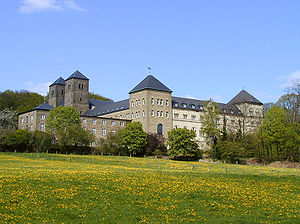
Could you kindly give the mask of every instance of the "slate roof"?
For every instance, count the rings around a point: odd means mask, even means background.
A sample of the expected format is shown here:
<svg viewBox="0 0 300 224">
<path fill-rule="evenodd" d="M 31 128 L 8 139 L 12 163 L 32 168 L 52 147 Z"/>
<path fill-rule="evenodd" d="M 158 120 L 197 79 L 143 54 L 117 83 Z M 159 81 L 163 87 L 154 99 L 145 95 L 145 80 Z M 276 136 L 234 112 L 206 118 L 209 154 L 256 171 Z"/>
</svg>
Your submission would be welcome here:
<svg viewBox="0 0 300 224">
<path fill-rule="evenodd" d="M 111 101 L 107 101 L 91 99 L 89 101 L 90 109 L 83 115 L 88 116 L 98 116 L 108 114 L 110 113 L 124 110 L 129 109 L 129 99 L 127 99 L 120 101 L 115 102 Z"/>
<path fill-rule="evenodd" d="M 38 106 L 34 108 L 32 109 L 34 110 L 48 110 L 49 111 L 53 109 L 53 106 L 50 105 L 45 102 L 43 103 Z"/>
<path fill-rule="evenodd" d="M 65 85 L 65 80 L 61 77 L 60 77 L 49 86 L 58 85 Z"/>
<path fill-rule="evenodd" d="M 194 99 L 179 97 L 172 97 L 172 106 L 173 108 L 188 109 L 198 111 L 202 111 L 204 107 L 209 101 Z M 234 105 L 230 105 L 222 103 L 217 103 L 220 108 L 222 113 L 229 114 L 241 114 L 241 111 Z"/>
<path fill-rule="evenodd" d="M 149 75 L 143 80 L 135 87 L 129 92 L 129 94 L 143 90 L 148 89 L 161 91 L 168 92 L 172 92 L 172 90 L 171 90 L 157 79 L 153 76 L 151 75 Z"/>
<path fill-rule="evenodd" d="M 74 73 L 69 76 L 66 80 L 68 80 L 74 78 L 78 79 L 89 80 L 89 79 L 80 72 L 79 72 L 77 69 Z"/>
<path fill-rule="evenodd" d="M 264 103 L 262 103 L 257 99 L 246 91 L 244 90 L 241 91 L 226 104 L 231 104 L 248 103 L 252 103 L 261 105 Z"/>
</svg>

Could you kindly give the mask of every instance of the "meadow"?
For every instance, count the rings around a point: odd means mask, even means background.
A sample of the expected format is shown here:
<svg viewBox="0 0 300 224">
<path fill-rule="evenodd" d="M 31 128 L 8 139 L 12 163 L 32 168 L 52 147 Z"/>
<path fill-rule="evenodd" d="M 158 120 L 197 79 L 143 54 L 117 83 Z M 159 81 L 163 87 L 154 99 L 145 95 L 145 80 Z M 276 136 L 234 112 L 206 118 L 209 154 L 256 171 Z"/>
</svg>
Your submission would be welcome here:
<svg viewBox="0 0 300 224">
<path fill-rule="evenodd" d="M 83 155 L 41 154 L 21 153 L 0 153 L 0 223 L 166 223 L 300 223 L 299 213 L 300 171 L 295 169 L 287 169 L 215 163 L 187 162 L 148 158 L 143 158 Z"/>
</svg>

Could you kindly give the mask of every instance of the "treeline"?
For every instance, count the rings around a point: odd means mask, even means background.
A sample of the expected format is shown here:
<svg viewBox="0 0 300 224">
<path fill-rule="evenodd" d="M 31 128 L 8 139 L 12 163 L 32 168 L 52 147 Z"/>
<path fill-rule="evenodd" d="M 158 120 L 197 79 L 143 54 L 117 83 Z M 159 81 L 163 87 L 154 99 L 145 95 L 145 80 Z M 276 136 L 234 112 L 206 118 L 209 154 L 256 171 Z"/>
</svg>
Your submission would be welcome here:
<svg viewBox="0 0 300 224">
<path fill-rule="evenodd" d="M 10 90 L 6 90 L 2 92 L 0 90 L 0 111 L 5 110 L 3 109 L 8 108 L 17 112 L 18 113 L 22 113 L 31 110 L 45 101 L 48 102 L 48 96 L 43 96 L 37 93 L 26 91 L 28 90 L 14 91 Z M 107 98 L 95 93 L 90 92 L 89 95 L 89 99 L 95 99 L 100 100 L 111 101 L 111 99 Z"/>
<path fill-rule="evenodd" d="M 269 103 L 264 105 L 264 118 L 260 127 L 255 133 L 244 133 L 241 125 L 238 130 L 232 131 L 227 130 L 226 124 L 226 120 L 223 121 L 223 127 L 220 131 L 216 124 L 218 117 L 217 110 L 211 109 L 208 108 L 204 116 L 202 130 L 209 144 L 210 150 L 209 148 L 208 154 L 212 159 L 230 162 L 239 162 L 244 158 L 258 158 L 267 162 L 288 160 L 289 161 L 299 161 L 300 157 L 300 81 L 296 80 L 293 84 L 293 86 L 288 89 L 286 94 L 281 97 L 276 103 Z"/>
<path fill-rule="evenodd" d="M 0 111 L 4 110 L 6 108 L 16 111 L 19 113 L 25 112 L 30 110 L 44 102 L 44 96 L 40 95 L 41 94 L 30 92 L 25 90 L 17 91 L 7 90 L 3 92 L 0 92 Z"/>
</svg>

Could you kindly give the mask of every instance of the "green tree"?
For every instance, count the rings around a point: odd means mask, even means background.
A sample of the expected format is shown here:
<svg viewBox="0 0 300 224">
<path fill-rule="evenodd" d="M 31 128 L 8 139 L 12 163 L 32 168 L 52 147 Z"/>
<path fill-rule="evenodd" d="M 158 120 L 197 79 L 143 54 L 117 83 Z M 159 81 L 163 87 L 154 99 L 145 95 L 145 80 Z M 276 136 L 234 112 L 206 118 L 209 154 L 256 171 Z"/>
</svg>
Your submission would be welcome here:
<svg viewBox="0 0 300 224">
<path fill-rule="evenodd" d="M 95 93 L 91 92 L 89 92 L 89 99 L 103 100 L 106 101 L 113 101 L 111 99 L 107 98 Z"/>
<path fill-rule="evenodd" d="M 46 151 L 51 149 L 54 139 L 53 135 L 50 134 L 43 131 L 36 130 L 32 133 L 31 138 L 31 145 L 33 148 L 35 152 L 46 152 Z"/>
<path fill-rule="evenodd" d="M 50 111 L 50 113 L 46 121 L 46 132 L 47 132 L 56 136 L 59 146 L 64 148 L 68 146 L 88 146 L 94 141 L 94 137 L 92 133 L 83 129 L 81 126 L 80 116 L 78 112 L 75 108 L 68 106 L 59 106 Z"/>
<path fill-rule="evenodd" d="M 12 149 L 22 152 L 29 150 L 30 152 L 30 141 L 31 137 L 30 132 L 24 129 L 20 129 L 7 135 L 5 139 L 5 144 L 11 148 Z"/>
<path fill-rule="evenodd" d="M 136 154 L 138 155 L 145 151 L 144 150 L 147 144 L 147 135 L 144 131 L 141 123 L 139 122 L 131 122 L 124 128 L 119 132 L 120 136 L 120 146 L 125 149 L 127 149 L 130 154 Z"/>
<path fill-rule="evenodd" d="M 17 111 L 20 113 L 27 111 L 28 111 L 39 105 L 44 102 L 44 97 L 41 95 L 37 93 L 33 93 L 25 90 L 17 91 L 5 90 L 7 91 L 1 92 L 0 93 L 0 110 L 2 110 L 5 108 L 9 108 L 12 110 Z"/>
<path fill-rule="evenodd" d="M 220 110 L 217 104 L 211 101 L 205 107 L 204 115 L 200 117 L 201 119 L 202 124 L 201 131 L 202 133 L 205 137 L 209 146 L 212 148 L 213 146 L 217 144 L 217 141 L 220 137 L 220 130 L 218 126 L 218 122 L 220 118 L 219 119 Z"/>
<path fill-rule="evenodd" d="M 269 109 L 265 116 L 261 126 L 260 129 L 260 134 L 263 140 L 263 142 L 267 151 L 267 154 L 270 160 L 277 159 L 281 159 L 283 158 L 281 154 L 284 146 L 287 141 L 291 136 L 291 130 L 288 130 L 291 128 L 288 122 L 288 118 L 287 114 L 285 110 L 276 105 L 275 106 Z M 275 146 L 275 152 L 273 149 Z"/>
<path fill-rule="evenodd" d="M 167 143 L 169 147 L 168 152 L 169 155 L 174 156 L 184 156 L 182 157 L 191 156 L 196 156 L 200 154 L 198 145 L 196 139 L 195 141 L 196 135 L 195 131 L 186 129 L 187 128 L 176 128 L 178 129 L 173 129 L 168 132 L 168 138 Z"/>
</svg>

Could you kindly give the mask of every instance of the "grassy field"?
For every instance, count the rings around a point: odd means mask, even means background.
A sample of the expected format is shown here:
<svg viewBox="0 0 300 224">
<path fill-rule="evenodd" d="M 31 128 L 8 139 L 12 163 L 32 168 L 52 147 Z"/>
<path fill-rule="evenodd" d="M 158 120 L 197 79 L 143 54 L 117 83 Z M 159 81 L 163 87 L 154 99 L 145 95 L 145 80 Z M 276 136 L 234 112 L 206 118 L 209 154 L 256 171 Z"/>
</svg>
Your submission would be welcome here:
<svg viewBox="0 0 300 224">
<path fill-rule="evenodd" d="M 300 206 L 299 198 L 300 188 L 299 170 L 222 164 L 211 164 L 207 163 L 171 161 L 159 159 L 124 157 L 36 154 L 0 153 L 0 223 L 165 223 L 299 223 L 300 219 L 298 215 Z"/>
</svg>

